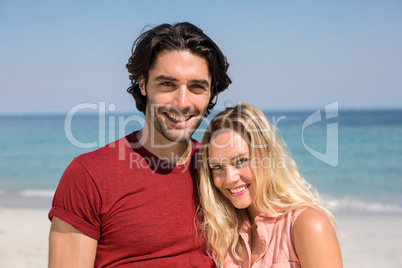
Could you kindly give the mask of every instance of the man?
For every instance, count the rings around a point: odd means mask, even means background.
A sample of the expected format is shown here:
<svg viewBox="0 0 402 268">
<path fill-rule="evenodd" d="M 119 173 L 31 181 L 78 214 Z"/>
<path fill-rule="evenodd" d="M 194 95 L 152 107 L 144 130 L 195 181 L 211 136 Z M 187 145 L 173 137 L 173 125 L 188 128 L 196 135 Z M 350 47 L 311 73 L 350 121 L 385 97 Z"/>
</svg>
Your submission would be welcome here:
<svg viewBox="0 0 402 268">
<path fill-rule="evenodd" d="M 132 54 L 127 65 L 132 85 L 128 90 L 134 97 L 138 110 L 145 114 L 145 122 L 142 129 L 93 152 L 76 157 L 63 174 L 55 194 L 49 216 L 52 221 L 49 241 L 49 267 L 108 267 L 112 266 L 157 267 L 210 267 L 214 264 L 205 252 L 203 240 L 196 228 L 197 191 L 195 182 L 194 153 L 199 143 L 190 138 L 205 116 L 215 105 L 214 100 L 217 95 L 228 87 L 231 81 L 226 73 L 229 65 L 225 57 L 215 43 L 198 28 L 190 23 L 179 23 L 174 25 L 162 24 L 142 33 L 134 44 Z"/>
</svg>

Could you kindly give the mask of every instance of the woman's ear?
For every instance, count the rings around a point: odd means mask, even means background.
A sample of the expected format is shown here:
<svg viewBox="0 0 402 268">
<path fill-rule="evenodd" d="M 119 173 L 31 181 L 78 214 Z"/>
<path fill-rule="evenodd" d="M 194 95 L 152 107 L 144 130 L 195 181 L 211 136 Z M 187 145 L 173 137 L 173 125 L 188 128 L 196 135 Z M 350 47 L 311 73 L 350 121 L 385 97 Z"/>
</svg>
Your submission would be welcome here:
<svg viewBox="0 0 402 268">
<path fill-rule="evenodd" d="M 139 79 L 139 84 L 138 84 L 142 95 L 145 96 L 146 96 L 146 83 L 144 75 L 143 77 L 142 75 Z"/>
</svg>

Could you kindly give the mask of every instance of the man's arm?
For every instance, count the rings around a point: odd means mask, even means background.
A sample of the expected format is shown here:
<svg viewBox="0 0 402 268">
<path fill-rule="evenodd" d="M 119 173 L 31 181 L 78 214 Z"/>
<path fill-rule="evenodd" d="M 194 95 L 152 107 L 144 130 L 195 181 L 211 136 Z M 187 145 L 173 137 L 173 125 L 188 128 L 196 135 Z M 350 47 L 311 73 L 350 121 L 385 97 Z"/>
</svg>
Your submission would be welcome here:
<svg viewBox="0 0 402 268">
<path fill-rule="evenodd" d="M 97 247 L 97 240 L 85 235 L 69 224 L 56 217 L 53 217 L 51 227 L 49 239 L 49 268 L 66 267 L 93 267 L 94 265 Z"/>
<path fill-rule="evenodd" d="M 294 241 L 296 252 L 300 261 L 301 267 L 310 268 L 339 268 L 343 267 L 341 253 L 338 241 L 334 230 L 330 222 L 324 213 L 315 209 L 308 208 L 299 215 L 294 224 Z"/>
</svg>

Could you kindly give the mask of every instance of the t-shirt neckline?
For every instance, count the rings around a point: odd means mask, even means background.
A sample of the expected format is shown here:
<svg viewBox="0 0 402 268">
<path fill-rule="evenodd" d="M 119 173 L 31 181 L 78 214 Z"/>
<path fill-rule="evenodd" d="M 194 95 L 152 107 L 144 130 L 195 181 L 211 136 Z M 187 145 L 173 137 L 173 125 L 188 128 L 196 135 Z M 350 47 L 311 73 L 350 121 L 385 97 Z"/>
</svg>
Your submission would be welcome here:
<svg viewBox="0 0 402 268">
<path fill-rule="evenodd" d="M 191 138 L 192 148 L 191 155 L 186 163 L 178 165 L 164 160 L 156 156 L 141 145 L 136 136 L 137 131 L 135 131 L 130 134 L 126 136 L 126 140 L 130 146 L 132 150 L 140 155 L 147 162 L 149 167 L 153 172 L 162 174 L 175 173 L 181 173 L 187 170 L 192 160 L 194 153 L 197 148 L 197 141 Z"/>
</svg>

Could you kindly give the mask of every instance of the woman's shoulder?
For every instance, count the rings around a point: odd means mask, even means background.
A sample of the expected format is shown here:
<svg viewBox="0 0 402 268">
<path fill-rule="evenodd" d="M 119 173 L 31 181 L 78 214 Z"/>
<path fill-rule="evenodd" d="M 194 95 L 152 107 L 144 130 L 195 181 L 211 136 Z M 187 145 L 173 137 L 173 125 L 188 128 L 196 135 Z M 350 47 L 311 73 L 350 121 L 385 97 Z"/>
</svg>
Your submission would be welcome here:
<svg viewBox="0 0 402 268">
<path fill-rule="evenodd" d="M 333 230 L 332 225 L 325 213 L 315 208 L 309 207 L 310 208 L 300 209 L 296 210 L 295 213 L 297 217 L 294 224 L 294 230 L 295 234 L 299 232 L 303 233 L 308 232 L 313 232 L 317 234 L 327 231 L 329 229 Z"/>
<path fill-rule="evenodd" d="M 311 264 L 315 267 L 342 267 L 342 260 L 340 250 L 335 231 L 330 221 L 324 212 L 314 208 L 308 208 L 303 211 L 300 214 L 297 218 L 294 224 L 294 232 L 293 236 L 295 249 L 301 263 L 302 264 Z"/>
</svg>

